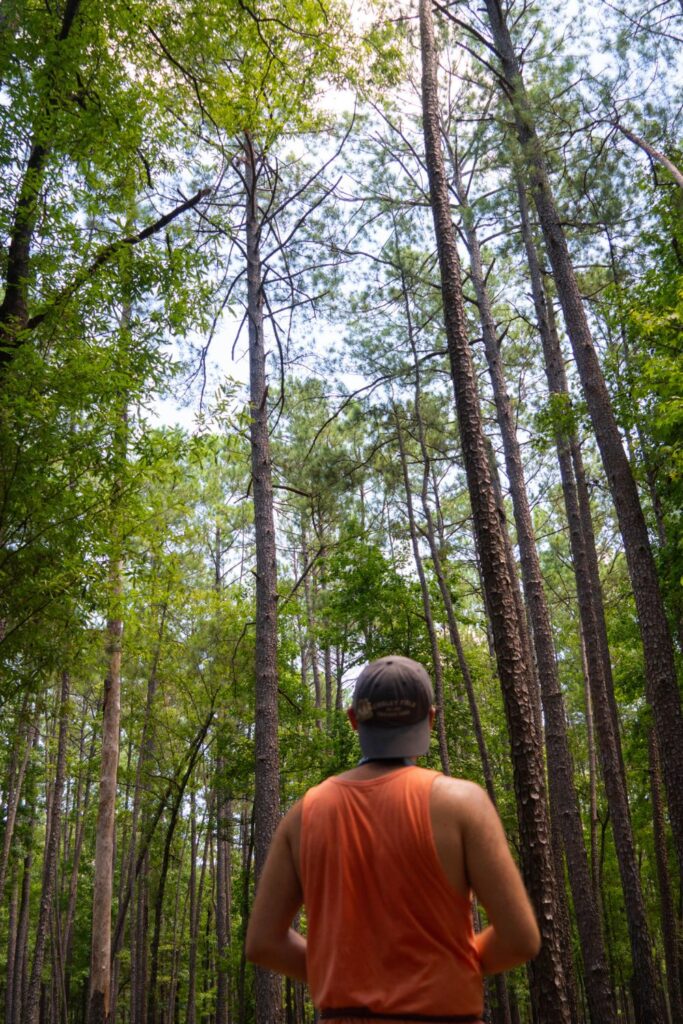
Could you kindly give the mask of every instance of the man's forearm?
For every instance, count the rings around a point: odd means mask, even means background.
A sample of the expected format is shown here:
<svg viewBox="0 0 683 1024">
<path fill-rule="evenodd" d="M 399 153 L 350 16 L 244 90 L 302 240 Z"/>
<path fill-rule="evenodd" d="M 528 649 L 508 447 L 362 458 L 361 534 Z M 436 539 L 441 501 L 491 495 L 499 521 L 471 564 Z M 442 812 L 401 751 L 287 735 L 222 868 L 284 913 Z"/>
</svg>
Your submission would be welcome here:
<svg viewBox="0 0 683 1024">
<path fill-rule="evenodd" d="M 260 946 L 247 949 L 247 958 L 260 966 L 302 981 L 307 982 L 306 965 L 306 939 L 294 930 L 290 928 L 283 939 L 265 943 Z"/>
<path fill-rule="evenodd" d="M 493 974 L 508 970 L 531 959 L 538 953 L 540 937 L 531 935 L 520 936 L 517 941 L 504 940 L 493 926 L 489 926 L 475 936 L 475 943 L 484 974 Z"/>
</svg>

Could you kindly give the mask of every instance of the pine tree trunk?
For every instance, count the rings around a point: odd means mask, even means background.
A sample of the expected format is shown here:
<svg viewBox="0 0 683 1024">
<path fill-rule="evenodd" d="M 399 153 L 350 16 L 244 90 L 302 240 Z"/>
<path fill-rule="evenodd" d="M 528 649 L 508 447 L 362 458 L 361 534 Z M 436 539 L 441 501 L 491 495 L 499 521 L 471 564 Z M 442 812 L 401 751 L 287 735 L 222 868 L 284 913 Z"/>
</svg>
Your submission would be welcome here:
<svg viewBox="0 0 683 1024">
<path fill-rule="evenodd" d="M 441 148 L 436 70 L 436 57 L 430 0 L 420 0 L 420 19 L 423 73 L 422 84 L 425 149 L 440 268 L 447 339 L 464 460 L 483 575 L 491 617 L 498 667 L 509 727 L 522 852 L 522 870 L 537 913 L 543 938 L 541 953 L 531 966 L 531 986 L 535 1017 L 539 1024 L 571 1024 L 556 921 L 556 881 L 549 849 L 549 827 L 545 792 L 542 750 L 534 719 L 530 667 L 526 660 L 517 619 L 517 609 L 502 530 L 492 484 L 480 413 L 475 373 L 466 333 L 459 260 Z"/>
<path fill-rule="evenodd" d="M 248 136 L 244 148 L 247 187 L 246 222 L 251 427 L 250 432 L 256 554 L 256 631 L 255 654 L 256 700 L 255 725 L 255 874 L 257 882 L 280 816 L 279 795 L 277 629 L 277 574 L 268 414 L 260 244 L 257 154 Z M 280 978 L 271 972 L 258 967 L 255 972 L 256 1024 L 280 1024 L 282 1012 L 282 988 Z"/>
<path fill-rule="evenodd" d="M 659 747 L 661 752 L 671 821 L 678 856 L 679 868 L 683 869 L 683 717 L 675 667 L 673 647 L 646 524 L 633 474 L 624 450 L 608 392 L 595 349 L 560 217 L 553 198 L 540 141 L 536 132 L 533 111 L 526 92 L 500 0 L 485 0 L 494 41 L 513 108 L 518 139 L 528 171 L 532 194 L 537 211 L 575 359 L 618 518 L 637 609 L 645 657 L 647 698 L 653 712 Z M 640 1008 L 644 1015 L 651 1014 L 651 1023 L 661 1018 L 660 1000 L 653 994 Z"/>
</svg>

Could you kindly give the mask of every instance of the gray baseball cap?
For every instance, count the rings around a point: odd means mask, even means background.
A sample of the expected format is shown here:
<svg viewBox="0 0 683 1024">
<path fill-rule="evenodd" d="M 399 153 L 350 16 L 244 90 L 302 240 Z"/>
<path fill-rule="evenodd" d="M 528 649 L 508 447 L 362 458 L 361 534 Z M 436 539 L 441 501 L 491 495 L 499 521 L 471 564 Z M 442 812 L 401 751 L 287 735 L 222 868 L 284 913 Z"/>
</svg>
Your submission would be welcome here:
<svg viewBox="0 0 683 1024">
<path fill-rule="evenodd" d="M 433 689 L 429 675 L 423 665 L 407 657 L 392 655 L 371 662 L 361 672 L 356 682 L 352 705 L 358 724 L 358 732 L 361 748 L 365 757 L 384 758 L 416 757 L 428 753 L 430 734 L 429 713 L 434 701 Z"/>
</svg>

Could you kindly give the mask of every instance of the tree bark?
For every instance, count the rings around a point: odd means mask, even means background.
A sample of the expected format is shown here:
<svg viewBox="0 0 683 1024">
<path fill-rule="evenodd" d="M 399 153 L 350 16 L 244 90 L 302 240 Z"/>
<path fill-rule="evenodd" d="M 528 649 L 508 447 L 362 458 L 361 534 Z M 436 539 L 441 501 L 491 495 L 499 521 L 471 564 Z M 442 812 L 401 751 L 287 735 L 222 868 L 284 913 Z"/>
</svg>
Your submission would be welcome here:
<svg viewBox="0 0 683 1024">
<path fill-rule="evenodd" d="M 516 606 L 499 515 L 494 496 L 480 414 L 475 373 L 466 333 L 459 260 L 440 140 L 435 47 L 430 0 L 420 0 L 423 115 L 426 158 L 441 277 L 445 325 L 462 447 L 478 546 L 491 617 L 499 672 L 509 728 L 522 850 L 522 869 L 537 914 L 543 938 L 542 950 L 530 969 L 534 1012 L 539 1023 L 569 1024 L 569 1008 L 556 923 L 556 881 L 552 864 L 541 745 L 535 724 L 531 693 L 531 674 L 521 639 Z"/>
<path fill-rule="evenodd" d="M 659 747 L 661 752 L 672 828 L 678 856 L 679 868 L 683 867 L 683 717 L 675 667 L 673 646 L 646 524 L 633 474 L 624 450 L 609 395 L 595 349 L 560 217 L 552 193 L 532 108 L 524 84 L 500 0 L 484 0 L 514 115 L 517 135 L 529 176 L 531 191 L 537 211 L 575 359 L 619 522 L 637 610 L 645 657 L 647 698 L 653 712 Z M 655 1009 L 656 1000 L 642 1007 L 640 1012 L 661 1014 L 661 1008 Z"/>
<path fill-rule="evenodd" d="M 123 621 L 121 615 L 121 602 L 123 595 L 123 561 L 119 554 L 112 556 L 110 571 L 110 588 L 113 613 L 107 624 L 109 668 L 105 679 L 102 733 L 102 756 L 100 774 L 94 873 L 90 989 L 88 1012 L 88 1024 L 108 1024 L 110 1013 L 111 979 L 111 922 L 115 845 L 115 814 L 120 734 L 120 700 Z"/>
<path fill-rule="evenodd" d="M 119 408 L 113 429 L 112 445 L 118 468 L 112 487 L 110 506 L 112 520 L 109 561 L 109 615 L 106 628 L 108 668 L 104 684 L 101 758 L 94 869 L 90 983 L 87 1024 L 110 1024 L 112 981 L 112 911 L 115 862 L 115 837 L 116 803 L 120 741 L 121 692 L 121 670 L 123 623 L 124 568 L 121 529 L 122 474 L 127 457 L 128 429 L 127 396 L 122 393 L 119 397 Z M 122 337 L 116 340 L 123 348 L 126 343 L 123 338 L 130 316 L 130 309 L 127 305 L 123 310 L 121 319 Z"/>
<path fill-rule="evenodd" d="M 280 816 L 279 793 L 277 631 L 277 580 L 271 461 L 270 456 L 263 307 L 264 303 L 260 251 L 261 224 L 258 202 L 258 155 L 248 135 L 245 139 L 247 275 L 251 419 L 250 432 L 256 554 L 256 641 L 255 668 L 256 690 L 255 739 L 255 875 L 257 882 Z M 282 986 L 278 976 L 261 968 L 255 968 L 256 1024 L 278 1024 L 282 1016 Z"/>
<path fill-rule="evenodd" d="M 431 602 L 421 554 L 419 548 L 419 542 L 414 512 L 412 492 L 404 441 L 398 410 L 394 405 L 393 412 L 405 491 L 409 528 L 414 560 L 420 586 L 425 621 L 430 642 L 434 675 L 434 684 L 436 708 L 436 729 L 442 770 L 445 775 L 451 775 L 447 740 L 444 717 L 444 697 L 443 674 L 440 652 L 431 610 Z"/>
</svg>

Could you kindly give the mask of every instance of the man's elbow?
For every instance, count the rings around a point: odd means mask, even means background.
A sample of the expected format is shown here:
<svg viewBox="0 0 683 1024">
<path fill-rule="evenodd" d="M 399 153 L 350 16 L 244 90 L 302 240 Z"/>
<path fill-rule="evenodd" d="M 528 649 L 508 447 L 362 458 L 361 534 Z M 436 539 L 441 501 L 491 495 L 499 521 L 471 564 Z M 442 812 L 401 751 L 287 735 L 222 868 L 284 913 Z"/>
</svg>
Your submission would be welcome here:
<svg viewBox="0 0 683 1024">
<path fill-rule="evenodd" d="M 540 930 L 534 921 L 533 928 L 529 928 L 528 932 L 524 937 L 520 953 L 523 957 L 524 962 L 534 959 L 539 954 L 542 944 L 542 939 Z"/>
<path fill-rule="evenodd" d="M 252 963 L 263 966 L 268 957 L 268 945 L 264 938 L 259 936 L 252 930 L 248 929 L 245 942 L 245 955 L 247 960 Z"/>
</svg>

